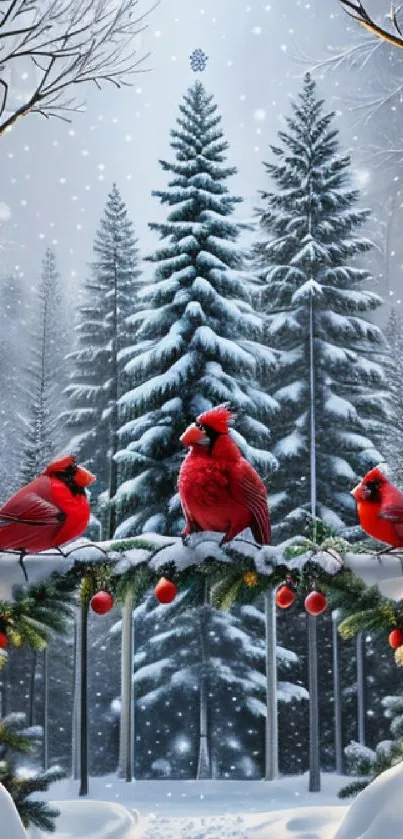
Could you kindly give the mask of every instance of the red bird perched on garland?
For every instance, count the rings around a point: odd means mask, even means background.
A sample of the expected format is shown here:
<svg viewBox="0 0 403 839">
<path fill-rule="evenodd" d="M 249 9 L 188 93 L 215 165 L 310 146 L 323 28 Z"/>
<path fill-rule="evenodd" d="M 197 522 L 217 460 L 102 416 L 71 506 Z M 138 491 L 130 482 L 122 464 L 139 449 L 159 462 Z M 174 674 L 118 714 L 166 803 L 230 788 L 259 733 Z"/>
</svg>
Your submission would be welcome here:
<svg viewBox="0 0 403 839">
<path fill-rule="evenodd" d="M 50 463 L 40 476 L 15 493 L 0 509 L 0 550 L 20 552 L 20 563 L 27 580 L 27 576 L 23 561 L 24 555 L 28 553 L 38 553 L 42 551 L 57 548 L 81 535 L 87 527 L 90 516 L 90 506 L 84 489 L 95 481 L 95 477 L 83 467 L 77 465 L 72 454 Z"/>
<path fill-rule="evenodd" d="M 352 494 L 356 501 L 358 518 L 364 531 L 377 540 L 387 543 L 392 547 L 403 547 L 403 493 L 390 483 L 377 466 L 369 471 L 358 485 L 352 490 Z"/>
<path fill-rule="evenodd" d="M 249 526 L 257 543 L 262 545 L 270 543 L 271 531 L 266 488 L 253 467 L 246 460 L 230 436 L 230 423 L 235 418 L 226 405 L 220 405 L 198 416 L 196 422 L 188 427 L 179 440 L 190 449 L 181 467 L 178 482 L 179 495 L 186 521 L 183 537 L 198 531 L 209 531 L 224 532 L 222 543 L 228 542 Z"/>
</svg>

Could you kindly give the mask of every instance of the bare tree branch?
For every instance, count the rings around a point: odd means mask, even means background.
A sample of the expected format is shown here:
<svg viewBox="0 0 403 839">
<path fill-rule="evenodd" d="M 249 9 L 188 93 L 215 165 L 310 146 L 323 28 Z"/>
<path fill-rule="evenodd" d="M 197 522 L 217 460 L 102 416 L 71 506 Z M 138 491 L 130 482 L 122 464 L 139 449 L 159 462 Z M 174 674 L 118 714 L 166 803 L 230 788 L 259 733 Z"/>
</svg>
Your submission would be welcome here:
<svg viewBox="0 0 403 839">
<path fill-rule="evenodd" d="M 398 35 L 392 33 L 378 25 L 371 18 L 362 4 L 360 0 L 339 0 L 346 13 L 366 29 L 380 38 L 400 48 L 403 48 L 403 39 L 401 31 L 397 22 L 397 14 L 401 7 L 396 10 L 392 4 L 390 16 Z"/>
<path fill-rule="evenodd" d="M 0 135 L 11 128 L 19 118 L 31 112 L 47 117 L 56 117 L 69 121 L 68 113 L 82 108 L 69 93 L 76 86 L 92 82 L 99 89 L 107 82 L 119 88 L 131 84 L 133 75 L 144 70 L 141 66 L 149 54 L 137 57 L 138 36 L 146 29 L 146 17 L 158 4 L 159 0 L 143 14 L 135 15 L 140 0 L 57 0 L 0 0 Z M 13 78 L 24 77 L 20 70 L 30 66 L 31 83 L 18 96 L 18 105 Z"/>
<path fill-rule="evenodd" d="M 328 52 L 331 54 L 325 58 L 315 59 L 309 56 L 298 47 L 294 59 L 305 66 L 309 66 L 311 74 L 318 71 L 337 70 L 344 66 L 361 69 L 370 61 L 382 45 L 382 41 L 372 41 L 365 37 L 357 43 L 343 47 L 328 47 Z"/>
<path fill-rule="evenodd" d="M 386 61 L 391 54 L 390 46 L 383 37 L 367 38 L 364 34 L 356 43 L 338 47 L 328 47 L 328 55 L 323 59 L 305 55 L 300 49 L 295 58 L 313 73 L 317 72 L 340 71 L 347 67 L 363 74 L 365 80 L 362 88 L 355 86 L 349 86 L 349 90 L 357 90 L 356 94 L 343 95 L 342 99 L 352 113 L 356 112 L 356 120 L 351 124 L 353 128 L 362 123 L 368 123 L 381 112 L 396 109 L 403 101 L 403 64 L 398 52 L 394 61 Z M 354 0 L 339 0 L 340 4 L 350 16 L 358 20 L 358 14 L 365 15 L 365 22 L 372 21 L 362 4 Z M 391 7 L 389 18 L 399 28 L 397 17 L 403 6 Z M 374 62 L 376 70 L 371 76 L 372 86 L 368 86 L 367 67 Z M 388 50 L 387 57 L 384 50 Z M 383 32 L 382 27 L 377 28 Z"/>
</svg>

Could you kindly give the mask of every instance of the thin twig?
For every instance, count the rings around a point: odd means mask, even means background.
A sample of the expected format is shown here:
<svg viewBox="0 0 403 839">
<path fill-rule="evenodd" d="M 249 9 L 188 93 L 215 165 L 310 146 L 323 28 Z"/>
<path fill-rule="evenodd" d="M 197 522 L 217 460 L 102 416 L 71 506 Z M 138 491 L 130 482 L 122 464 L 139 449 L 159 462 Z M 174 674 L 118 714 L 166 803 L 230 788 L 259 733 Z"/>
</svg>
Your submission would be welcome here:
<svg viewBox="0 0 403 839">
<path fill-rule="evenodd" d="M 72 101 L 65 93 L 78 85 L 93 83 L 99 89 L 108 82 L 118 88 L 132 84 L 132 76 L 140 71 L 149 54 L 137 56 L 137 39 L 146 27 L 146 17 L 159 5 L 159 0 L 144 12 L 136 16 L 134 12 L 140 0 L 118 0 L 113 4 L 108 0 L 29 0 L 0 0 L 0 84 L 2 88 L 0 99 L 0 134 L 11 128 L 20 117 L 34 111 L 48 118 L 57 115 L 60 119 L 63 111 L 80 110 L 79 106 L 71 107 Z M 28 60 L 32 61 L 36 74 L 36 84 L 21 105 L 14 107 L 10 101 L 10 86 L 4 77 L 14 63 Z"/>
</svg>

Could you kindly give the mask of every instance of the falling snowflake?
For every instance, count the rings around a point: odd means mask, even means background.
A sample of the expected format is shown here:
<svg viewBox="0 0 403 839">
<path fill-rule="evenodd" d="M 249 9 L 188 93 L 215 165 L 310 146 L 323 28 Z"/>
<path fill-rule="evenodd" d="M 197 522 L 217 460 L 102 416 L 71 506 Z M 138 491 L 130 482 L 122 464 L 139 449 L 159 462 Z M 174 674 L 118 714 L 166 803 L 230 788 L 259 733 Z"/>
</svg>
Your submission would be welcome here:
<svg viewBox="0 0 403 839">
<path fill-rule="evenodd" d="M 191 68 L 194 72 L 201 72 L 205 70 L 207 65 L 208 57 L 202 50 L 198 48 L 198 49 L 194 50 L 190 56 L 190 60 Z"/>
</svg>

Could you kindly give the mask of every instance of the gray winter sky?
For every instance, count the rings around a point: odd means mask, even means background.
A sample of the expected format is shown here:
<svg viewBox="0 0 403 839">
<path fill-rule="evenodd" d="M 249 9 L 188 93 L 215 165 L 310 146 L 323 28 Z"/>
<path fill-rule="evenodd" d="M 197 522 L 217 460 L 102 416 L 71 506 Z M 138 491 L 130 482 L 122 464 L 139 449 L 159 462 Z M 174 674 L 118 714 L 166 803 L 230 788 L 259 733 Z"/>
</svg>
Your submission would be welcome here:
<svg viewBox="0 0 403 839">
<path fill-rule="evenodd" d="M 297 93 L 306 67 L 293 58 L 300 51 L 317 59 L 328 55 L 328 46 L 348 44 L 354 24 L 348 33 L 348 17 L 340 10 L 338 0 L 163 0 L 150 16 L 148 29 L 141 37 L 140 52 L 152 51 L 146 69 L 135 78 L 133 87 L 122 90 L 86 88 L 86 113 L 73 115 L 72 125 L 31 115 L 18 121 L 13 130 L 0 141 L 1 171 L 0 218 L 4 218 L 0 234 L 3 244 L 3 270 L 14 269 L 35 284 L 39 273 L 41 259 L 47 245 L 54 247 L 64 282 L 80 287 L 91 255 L 93 237 L 111 185 L 116 181 L 134 222 L 143 256 L 152 250 L 157 240 L 146 224 L 163 217 L 165 212 L 150 191 L 166 186 L 167 180 L 157 161 L 172 156 L 169 146 L 169 131 L 174 125 L 181 98 L 196 77 L 201 77 L 208 91 L 213 93 L 223 117 L 223 125 L 230 147 L 228 158 L 240 170 L 232 180 L 232 189 L 246 199 L 237 214 L 249 218 L 258 200 L 257 190 L 268 186 L 261 161 L 270 157 L 269 147 L 289 110 L 289 98 Z M 331 73 L 320 82 L 320 92 L 328 99 L 329 107 L 341 111 L 338 122 L 344 140 L 356 149 L 360 146 L 359 130 L 353 136 L 339 96 L 337 73 Z M 207 68 L 203 74 L 192 73 L 188 55 L 199 46 L 210 56 Z M 367 174 L 353 151 L 359 180 L 365 188 Z M 142 10 L 147 8 L 148 0 L 141 0 Z"/>
</svg>

